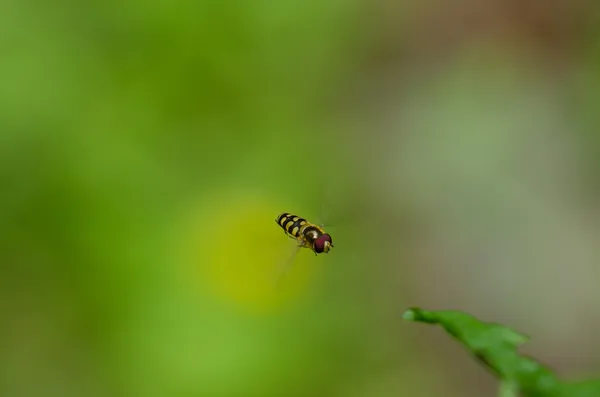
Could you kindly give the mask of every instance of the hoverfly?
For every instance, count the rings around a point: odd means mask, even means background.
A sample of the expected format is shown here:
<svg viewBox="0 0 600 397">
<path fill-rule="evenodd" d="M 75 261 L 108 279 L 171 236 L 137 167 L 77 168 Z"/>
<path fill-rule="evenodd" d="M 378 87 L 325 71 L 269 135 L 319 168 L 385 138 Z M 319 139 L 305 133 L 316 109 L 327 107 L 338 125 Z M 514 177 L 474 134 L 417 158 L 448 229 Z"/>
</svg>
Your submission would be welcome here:
<svg viewBox="0 0 600 397">
<path fill-rule="evenodd" d="M 331 236 L 321 227 L 315 224 L 310 223 L 305 219 L 289 213 L 282 213 L 277 217 L 275 221 L 284 231 L 289 237 L 298 241 L 298 247 L 310 248 L 316 255 L 322 253 L 328 253 L 333 246 Z"/>
<path fill-rule="evenodd" d="M 303 248 L 311 249 L 315 255 L 322 253 L 328 253 L 333 246 L 331 235 L 325 232 L 323 227 L 309 222 L 305 219 L 289 213 L 282 213 L 274 220 L 284 231 L 287 236 L 297 241 L 296 249 L 279 275 L 277 282 L 281 279 L 290 266 L 299 250 Z"/>
</svg>

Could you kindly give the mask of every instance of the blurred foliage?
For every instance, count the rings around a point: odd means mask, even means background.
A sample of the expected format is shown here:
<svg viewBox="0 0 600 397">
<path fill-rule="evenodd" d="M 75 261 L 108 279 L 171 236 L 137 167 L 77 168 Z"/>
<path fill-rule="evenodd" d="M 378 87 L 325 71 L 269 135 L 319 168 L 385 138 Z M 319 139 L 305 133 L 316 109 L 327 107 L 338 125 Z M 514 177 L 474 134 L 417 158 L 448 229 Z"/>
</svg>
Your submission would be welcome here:
<svg viewBox="0 0 600 397">
<path fill-rule="evenodd" d="M 421 37 L 402 29 L 421 27 L 423 12 L 441 5 L 383 4 L 360 1 L 122 1 L 60 2 L 5 0 L 0 6 L 1 59 L 0 110 L 0 311 L 0 396 L 62 396 L 304 396 L 465 395 L 451 387 L 444 366 L 421 355 L 411 339 L 397 338 L 396 306 L 413 293 L 435 295 L 410 276 L 420 266 L 404 251 L 413 246 L 402 232 L 408 223 L 397 214 L 414 213 L 409 201 L 428 203 L 439 197 L 458 199 L 464 205 L 453 219 L 464 221 L 476 206 L 447 187 L 461 186 L 455 169 L 444 162 L 459 158 L 493 158 L 500 166 L 512 157 L 486 157 L 488 148 L 521 146 L 519 134 L 538 122 L 526 109 L 546 93 L 523 97 L 522 83 L 537 73 L 520 73 L 522 52 L 484 41 L 457 51 L 455 65 L 419 57 L 419 51 L 404 51 L 406 46 L 420 47 Z M 285 210 L 328 225 L 337 248 L 325 257 L 299 252 L 281 290 L 270 288 L 271 277 L 293 252 L 293 244 L 273 222 Z M 575 109 L 592 142 L 597 144 L 596 70 L 600 62 L 593 31 L 581 63 L 582 105 Z M 513 104 L 497 118 L 521 107 L 522 128 L 510 135 L 513 124 L 489 123 L 498 103 L 491 101 L 483 111 L 477 107 L 491 90 L 484 87 L 501 87 L 498 102 Z M 478 162 L 459 162 L 465 169 L 481 171 L 471 185 L 495 195 L 496 176 Z M 414 122 L 423 141 L 406 143 L 404 126 L 381 127 L 389 110 L 395 117 Z M 409 84 L 397 89 L 377 67 L 385 65 Z M 394 100 L 367 94 L 371 85 L 387 87 Z M 413 185 L 401 183 L 403 169 L 414 174 Z M 498 140 L 477 137 L 485 126 Z M 597 157 L 589 156 L 591 175 L 597 171 Z M 473 53 L 480 53 L 486 62 L 470 63 Z M 395 53 L 407 55 L 401 65 L 394 64 Z M 434 75 L 429 86 L 422 84 L 427 73 Z"/>
<path fill-rule="evenodd" d="M 253 308 L 269 308 L 281 295 L 310 296 L 307 276 L 302 277 L 308 257 L 300 252 L 286 289 L 273 292 L 266 283 L 293 251 L 274 219 L 282 211 L 296 211 L 314 220 L 319 214 L 323 184 L 314 182 L 330 175 L 319 170 L 331 161 L 322 157 L 335 132 L 326 116 L 335 89 L 351 75 L 352 36 L 356 34 L 358 3 L 288 2 L 69 2 L 56 3 L 7 1 L 2 4 L 3 61 L 0 67 L 4 82 L 0 94 L 0 170 L 3 268 L 1 299 L 7 325 L 0 334 L 1 395 L 266 395 L 278 389 L 277 394 L 328 395 L 339 380 L 360 372 L 362 350 L 347 350 L 367 333 L 348 302 L 331 300 L 338 294 L 322 292 L 320 309 L 295 305 L 276 315 Z M 345 257 L 345 265 L 351 269 L 360 258 Z M 304 285 L 303 293 L 293 293 L 295 284 Z"/>
</svg>

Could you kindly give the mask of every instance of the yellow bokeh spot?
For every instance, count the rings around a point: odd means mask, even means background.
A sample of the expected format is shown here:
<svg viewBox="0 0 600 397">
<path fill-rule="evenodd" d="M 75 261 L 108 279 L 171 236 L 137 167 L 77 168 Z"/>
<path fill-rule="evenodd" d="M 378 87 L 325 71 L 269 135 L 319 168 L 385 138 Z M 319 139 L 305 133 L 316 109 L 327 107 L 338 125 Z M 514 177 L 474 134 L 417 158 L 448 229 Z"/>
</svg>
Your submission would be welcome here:
<svg viewBox="0 0 600 397">
<path fill-rule="evenodd" d="M 193 282 L 202 291 L 256 313 L 267 312 L 282 308 L 307 292 L 316 270 L 323 266 L 326 262 L 322 256 L 316 257 L 311 250 L 303 248 L 295 254 L 297 243 L 285 235 L 282 228 L 274 221 L 281 212 L 289 212 L 293 210 L 255 193 L 235 191 L 215 194 L 199 202 L 188 219 L 190 228 L 184 241 L 184 259 Z"/>
</svg>

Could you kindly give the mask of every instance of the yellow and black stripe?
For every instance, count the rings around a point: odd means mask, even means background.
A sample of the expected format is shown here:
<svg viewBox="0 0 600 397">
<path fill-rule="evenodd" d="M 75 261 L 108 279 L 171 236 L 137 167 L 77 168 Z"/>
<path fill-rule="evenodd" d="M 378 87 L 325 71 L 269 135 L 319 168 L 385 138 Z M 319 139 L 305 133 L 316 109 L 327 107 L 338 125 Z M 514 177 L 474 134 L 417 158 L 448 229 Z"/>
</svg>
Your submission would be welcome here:
<svg viewBox="0 0 600 397">
<path fill-rule="evenodd" d="M 310 224 L 305 219 L 295 215 L 288 213 L 284 213 L 279 215 L 276 221 L 284 230 L 287 234 L 295 238 L 302 238 L 301 231 L 305 225 Z"/>
<path fill-rule="evenodd" d="M 274 220 L 281 227 L 288 236 L 298 241 L 300 246 L 311 249 L 316 254 L 324 252 L 327 253 L 331 247 L 333 247 L 331 236 L 324 231 L 321 227 L 309 222 L 305 219 L 289 213 L 283 213 Z"/>
</svg>

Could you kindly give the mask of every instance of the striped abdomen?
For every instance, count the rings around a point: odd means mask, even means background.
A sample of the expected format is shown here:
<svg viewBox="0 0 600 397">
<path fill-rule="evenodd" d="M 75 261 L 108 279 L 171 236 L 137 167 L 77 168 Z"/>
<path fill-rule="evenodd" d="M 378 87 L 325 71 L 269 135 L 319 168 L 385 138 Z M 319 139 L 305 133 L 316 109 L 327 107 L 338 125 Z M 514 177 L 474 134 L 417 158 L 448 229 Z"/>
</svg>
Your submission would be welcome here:
<svg viewBox="0 0 600 397">
<path fill-rule="evenodd" d="M 292 214 L 284 213 L 279 215 L 276 221 L 284 230 L 288 234 L 296 238 L 300 238 L 301 234 L 300 233 L 303 227 L 309 223 L 305 219 Z"/>
</svg>

